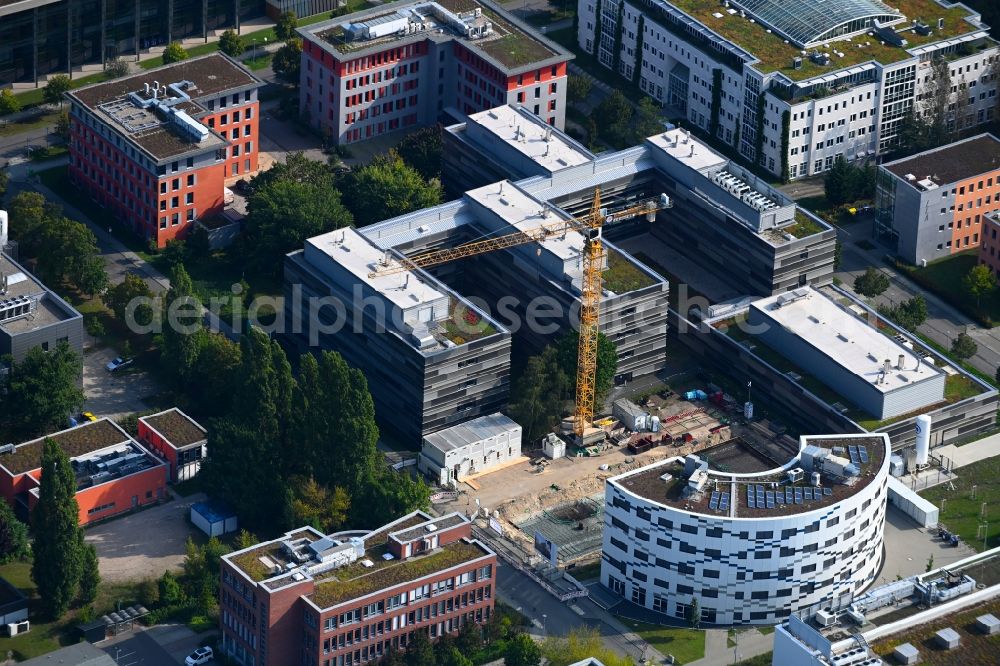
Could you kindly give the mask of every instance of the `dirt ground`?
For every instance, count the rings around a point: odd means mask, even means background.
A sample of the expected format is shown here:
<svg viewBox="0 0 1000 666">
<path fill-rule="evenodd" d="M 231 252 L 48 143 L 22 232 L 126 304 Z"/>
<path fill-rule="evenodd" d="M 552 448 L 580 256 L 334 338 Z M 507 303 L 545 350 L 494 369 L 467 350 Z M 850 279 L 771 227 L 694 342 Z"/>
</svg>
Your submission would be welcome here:
<svg viewBox="0 0 1000 666">
<path fill-rule="evenodd" d="M 86 530 L 85 535 L 86 542 L 96 546 L 99 562 L 99 567 L 102 580 L 109 582 L 122 582 L 158 577 L 166 571 L 179 568 L 185 556 L 185 544 L 188 537 L 196 532 L 187 519 L 191 505 L 205 499 L 204 493 L 196 493 L 141 512 L 107 522 Z"/>
</svg>

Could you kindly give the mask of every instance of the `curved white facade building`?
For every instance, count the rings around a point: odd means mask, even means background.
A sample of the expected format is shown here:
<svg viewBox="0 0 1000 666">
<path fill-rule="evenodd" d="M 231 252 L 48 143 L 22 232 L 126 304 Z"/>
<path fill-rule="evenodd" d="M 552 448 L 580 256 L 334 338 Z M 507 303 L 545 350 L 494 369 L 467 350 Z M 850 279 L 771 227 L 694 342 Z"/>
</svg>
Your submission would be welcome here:
<svg viewBox="0 0 1000 666">
<path fill-rule="evenodd" d="M 634 603 L 678 619 L 685 618 L 693 598 L 697 599 L 703 622 L 718 624 L 776 624 L 799 609 L 858 593 L 876 579 L 882 565 L 890 444 L 885 434 L 802 436 L 798 455 L 780 468 L 749 451 L 736 451 L 732 443 L 699 452 L 699 456 L 677 457 L 607 480 L 601 581 L 613 592 Z"/>
</svg>

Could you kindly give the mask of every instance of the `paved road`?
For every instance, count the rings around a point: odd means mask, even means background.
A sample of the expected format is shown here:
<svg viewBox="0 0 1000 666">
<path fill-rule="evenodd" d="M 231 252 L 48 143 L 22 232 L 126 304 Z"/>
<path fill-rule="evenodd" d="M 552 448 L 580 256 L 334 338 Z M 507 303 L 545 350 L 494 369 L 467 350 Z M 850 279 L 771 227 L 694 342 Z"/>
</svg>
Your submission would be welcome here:
<svg viewBox="0 0 1000 666">
<path fill-rule="evenodd" d="M 559 601 L 533 581 L 507 564 L 499 563 L 497 573 L 497 592 L 500 599 L 525 614 L 535 622 L 535 628 L 531 633 L 537 637 L 554 636 L 564 636 L 572 630 L 584 625 L 597 629 L 607 647 L 619 653 L 631 655 L 634 659 L 646 656 L 655 657 L 659 661 L 662 657 L 631 633 L 614 618 L 587 598 L 578 599 L 565 603 Z"/>
</svg>

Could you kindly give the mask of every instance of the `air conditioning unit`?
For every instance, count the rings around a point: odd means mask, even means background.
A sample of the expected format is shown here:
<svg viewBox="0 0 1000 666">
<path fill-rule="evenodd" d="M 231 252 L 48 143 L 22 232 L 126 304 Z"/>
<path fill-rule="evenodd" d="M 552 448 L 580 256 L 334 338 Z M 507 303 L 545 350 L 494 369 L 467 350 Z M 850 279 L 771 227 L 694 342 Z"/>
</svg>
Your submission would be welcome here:
<svg viewBox="0 0 1000 666">
<path fill-rule="evenodd" d="M 16 623 L 10 623 L 6 625 L 8 635 L 12 637 L 20 634 L 27 633 L 30 629 L 30 620 L 24 620 Z"/>
</svg>

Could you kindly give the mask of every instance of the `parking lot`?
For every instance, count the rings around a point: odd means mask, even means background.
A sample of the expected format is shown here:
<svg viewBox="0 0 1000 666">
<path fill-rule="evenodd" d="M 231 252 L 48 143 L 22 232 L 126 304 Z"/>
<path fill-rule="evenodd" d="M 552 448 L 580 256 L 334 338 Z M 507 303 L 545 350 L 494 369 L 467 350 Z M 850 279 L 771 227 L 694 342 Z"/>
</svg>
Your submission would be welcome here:
<svg viewBox="0 0 1000 666">
<path fill-rule="evenodd" d="M 150 406 L 145 400 L 151 398 L 161 391 L 161 387 L 149 373 L 133 366 L 109 374 L 105 366 L 119 354 L 112 347 L 92 348 L 84 350 L 83 363 L 83 386 L 86 396 L 83 411 L 89 411 L 100 417 L 108 417 L 114 419 L 126 414 L 148 410 Z"/>
<path fill-rule="evenodd" d="M 183 625 L 167 624 L 137 630 L 101 643 L 98 647 L 114 659 L 119 666 L 172 666 L 183 665 L 185 657 L 198 647 L 213 643 L 216 632 L 212 631 L 198 634 Z"/>
<path fill-rule="evenodd" d="M 185 556 L 185 544 L 188 537 L 197 534 L 187 519 L 192 504 L 205 499 L 204 493 L 197 493 L 186 497 L 87 529 L 85 533 L 86 541 L 94 545 L 98 553 L 101 579 L 108 582 L 129 581 L 160 577 L 165 570 L 179 568 Z"/>
</svg>

